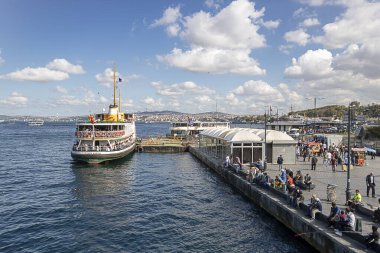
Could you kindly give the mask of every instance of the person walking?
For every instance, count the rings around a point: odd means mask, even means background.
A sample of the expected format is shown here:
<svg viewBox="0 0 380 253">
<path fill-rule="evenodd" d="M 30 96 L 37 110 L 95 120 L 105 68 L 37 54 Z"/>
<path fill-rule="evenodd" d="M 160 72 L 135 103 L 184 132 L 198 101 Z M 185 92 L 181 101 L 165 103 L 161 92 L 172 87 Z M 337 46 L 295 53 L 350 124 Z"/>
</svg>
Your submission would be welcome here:
<svg viewBox="0 0 380 253">
<path fill-rule="evenodd" d="M 282 167 L 284 160 L 282 156 L 283 155 L 280 155 L 277 160 L 277 164 L 279 165 L 279 171 L 283 170 L 282 169 Z"/>
<path fill-rule="evenodd" d="M 337 162 L 337 160 L 334 155 L 331 160 L 332 172 L 336 172 Z"/>
<path fill-rule="evenodd" d="M 316 166 L 318 161 L 317 157 L 314 155 L 316 154 L 314 154 L 311 160 L 311 170 L 316 170 Z"/>
<path fill-rule="evenodd" d="M 372 191 L 372 197 L 375 197 L 375 178 L 372 172 L 370 174 L 366 176 L 367 192 L 367 197 L 369 197 L 369 192 L 371 188 Z"/>
</svg>

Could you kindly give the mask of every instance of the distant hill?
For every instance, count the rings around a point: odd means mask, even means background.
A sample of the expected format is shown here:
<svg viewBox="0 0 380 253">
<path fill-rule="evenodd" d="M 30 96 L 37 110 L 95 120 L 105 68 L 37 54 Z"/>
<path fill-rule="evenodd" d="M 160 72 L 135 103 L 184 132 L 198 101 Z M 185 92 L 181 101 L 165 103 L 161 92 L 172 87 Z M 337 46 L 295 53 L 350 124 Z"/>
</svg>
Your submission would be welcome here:
<svg viewBox="0 0 380 253">
<path fill-rule="evenodd" d="M 336 105 L 330 105 L 328 106 L 320 107 L 315 109 L 311 109 L 292 112 L 289 113 L 289 115 L 295 114 L 304 115 L 307 117 L 329 117 L 342 118 L 348 111 L 348 106 Z M 380 104 L 376 104 L 360 105 L 360 102 L 356 101 L 351 102 L 352 110 L 355 115 L 363 115 L 370 118 L 379 117 L 380 115 Z"/>
<path fill-rule="evenodd" d="M 134 114 L 145 115 L 159 115 L 176 114 L 181 115 L 185 113 L 183 113 L 174 111 L 146 111 L 142 112 L 137 112 Z"/>
<path fill-rule="evenodd" d="M 292 112 L 289 113 L 289 115 L 295 114 L 307 116 L 305 117 L 317 117 L 315 116 L 322 117 L 331 117 L 342 118 L 347 111 L 347 107 L 346 106 L 336 105 L 331 105 L 327 106 L 321 107 L 314 109 L 310 109 Z"/>
</svg>

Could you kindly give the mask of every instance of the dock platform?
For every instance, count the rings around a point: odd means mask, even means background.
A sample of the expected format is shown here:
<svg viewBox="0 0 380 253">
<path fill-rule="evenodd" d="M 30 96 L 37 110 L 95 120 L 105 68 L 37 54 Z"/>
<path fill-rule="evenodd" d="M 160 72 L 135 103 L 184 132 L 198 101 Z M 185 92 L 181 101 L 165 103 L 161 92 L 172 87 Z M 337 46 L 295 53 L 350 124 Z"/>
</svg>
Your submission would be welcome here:
<svg viewBox="0 0 380 253">
<path fill-rule="evenodd" d="M 188 142 L 177 138 L 161 137 L 147 137 L 149 138 L 144 138 L 137 142 L 136 149 L 137 152 L 158 153 L 178 153 L 188 151 L 188 148 L 191 143 Z"/>
</svg>

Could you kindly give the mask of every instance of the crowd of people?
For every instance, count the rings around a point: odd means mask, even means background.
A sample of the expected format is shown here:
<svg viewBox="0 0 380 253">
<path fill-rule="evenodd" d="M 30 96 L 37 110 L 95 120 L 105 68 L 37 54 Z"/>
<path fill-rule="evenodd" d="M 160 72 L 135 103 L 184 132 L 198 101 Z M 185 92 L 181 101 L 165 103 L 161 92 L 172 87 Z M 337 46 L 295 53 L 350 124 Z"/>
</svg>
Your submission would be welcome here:
<svg viewBox="0 0 380 253">
<path fill-rule="evenodd" d="M 299 208 L 301 203 L 304 203 L 305 198 L 302 190 L 312 190 L 315 186 L 312 181 L 311 177 L 308 173 L 304 176 L 300 170 L 295 173 L 290 169 L 283 168 L 284 160 L 283 156 L 278 157 L 277 161 L 279 172 L 273 179 L 264 170 L 264 163 L 260 160 L 252 164 L 244 170 L 240 160 L 235 158 L 231 165 L 231 158 L 227 156 L 223 166 L 228 167 L 232 166 L 236 170 L 235 172 L 245 177 L 249 182 L 257 184 L 264 187 L 272 187 L 287 194 L 287 203 L 294 208 Z M 342 211 L 334 201 L 331 204 L 330 214 L 327 218 L 327 228 L 334 228 L 336 233 L 355 231 L 357 219 L 354 213 L 358 206 L 362 204 L 362 195 L 357 188 L 354 194 L 350 200 L 346 203 L 346 206 Z M 329 163 L 335 173 L 334 165 L 339 163 L 337 157 L 340 158 L 340 151 L 335 147 L 330 147 L 322 153 L 323 157 L 323 163 L 326 167 Z M 306 214 L 311 220 L 315 219 L 318 212 L 322 212 L 322 204 L 320 199 L 313 193 L 306 210 Z M 379 235 L 377 225 L 373 225 L 371 233 L 367 236 L 365 241 L 367 248 L 376 248 L 379 241 Z M 372 189 L 372 196 L 375 197 L 375 179 L 373 173 L 369 173 L 366 178 L 367 188 L 367 197 L 371 191 Z M 374 213 L 373 220 L 380 223 L 380 198 L 379 200 L 379 207 Z M 313 165 L 312 158 L 316 158 L 316 153 L 310 158 Z"/>
</svg>

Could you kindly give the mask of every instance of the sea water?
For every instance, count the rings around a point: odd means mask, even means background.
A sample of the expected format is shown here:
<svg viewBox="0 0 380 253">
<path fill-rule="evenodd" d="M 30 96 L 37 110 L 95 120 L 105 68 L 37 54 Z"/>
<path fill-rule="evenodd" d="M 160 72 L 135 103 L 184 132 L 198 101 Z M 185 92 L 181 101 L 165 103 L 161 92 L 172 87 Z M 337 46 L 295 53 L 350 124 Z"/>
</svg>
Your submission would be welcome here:
<svg viewBox="0 0 380 253">
<path fill-rule="evenodd" d="M 0 252 L 307 252 L 313 249 L 269 215 L 243 197 L 227 184 L 215 173 L 188 153 L 166 154 L 136 153 L 126 159 L 99 165 L 89 165 L 72 162 L 70 152 L 74 139 L 75 123 L 52 123 L 46 122 L 44 126 L 30 127 L 26 123 L 0 124 L 0 248 Z M 165 135 L 168 131 L 169 123 L 143 124 L 137 123 L 138 136 Z"/>
</svg>

